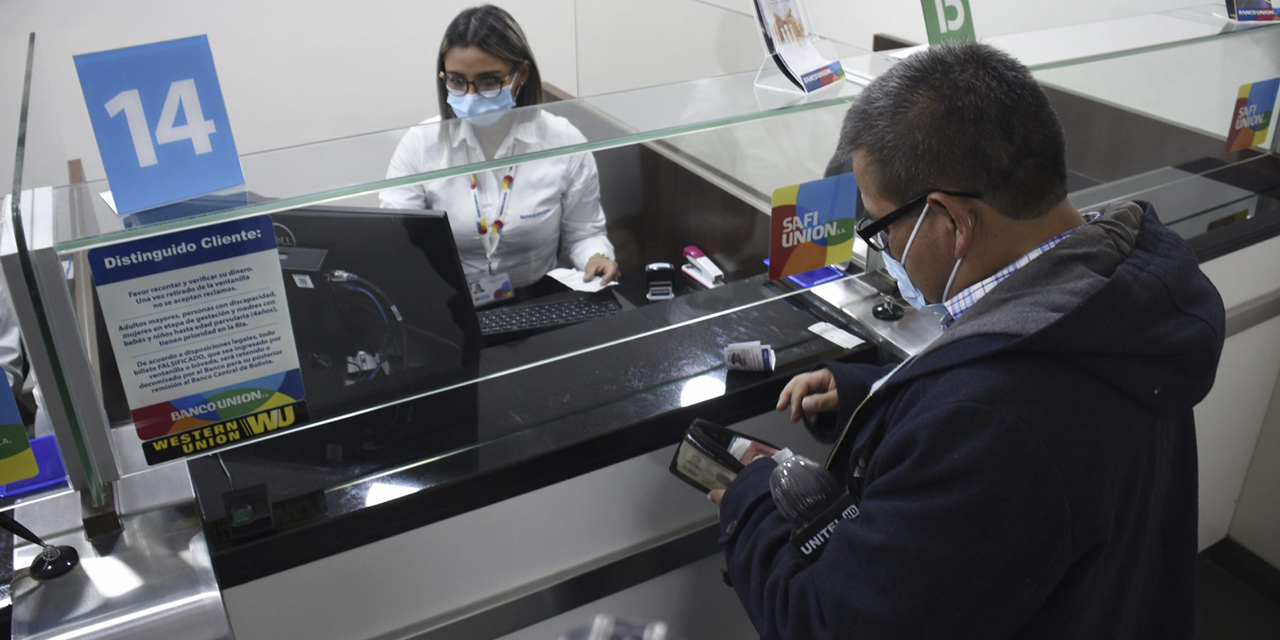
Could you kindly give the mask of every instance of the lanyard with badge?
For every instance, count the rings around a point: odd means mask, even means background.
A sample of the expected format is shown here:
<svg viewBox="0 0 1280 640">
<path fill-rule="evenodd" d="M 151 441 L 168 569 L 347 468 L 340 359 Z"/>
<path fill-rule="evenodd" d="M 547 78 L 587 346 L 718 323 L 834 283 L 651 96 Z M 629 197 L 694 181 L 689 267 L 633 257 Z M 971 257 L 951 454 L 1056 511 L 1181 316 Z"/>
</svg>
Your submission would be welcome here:
<svg viewBox="0 0 1280 640">
<path fill-rule="evenodd" d="M 509 297 L 513 292 L 507 273 L 493 273 L 493 257 L 501 240 L 505 224 L 504 217 L 514 184 L 515 165 L 509 167 L 501 182 L 497 208 L 492 217 L 485 216 L 479 197 L 479 181 L 476 174 L 470 174 L 470 188 L 476 215 L 476 228 L 485 252 L 487 265 L 485 274 L 470 283 L 471 293 L 474 303 L 478 305 Z"/>
</svg>

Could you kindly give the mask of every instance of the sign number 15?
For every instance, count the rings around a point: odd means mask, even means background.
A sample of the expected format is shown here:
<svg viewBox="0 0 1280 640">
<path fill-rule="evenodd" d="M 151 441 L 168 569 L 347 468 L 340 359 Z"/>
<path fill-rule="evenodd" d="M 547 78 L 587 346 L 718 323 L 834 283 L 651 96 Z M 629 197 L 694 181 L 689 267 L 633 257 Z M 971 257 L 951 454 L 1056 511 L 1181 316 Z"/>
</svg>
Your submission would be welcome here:
<svg viewBox="0 0 1280 640">
<path fill-rule="evenodd" d="M 921 0 L 930 45 L 945 41 L 974 41 L 976 38 L 968 0 Z"/>
<path fill-rule="evenodd" d="M 190 139 L 196 156 L 212 152 L 210 135 L 216 132 L 215 122 L 204 117 L 194 79 L 187 79 L 171 82 L 155 132 L 155 142 L 163 145 Z M 158 161 L 138 90 L 131 89 L 117 94 L 104 105 L 109 115 L 113 118 L 123 112 L 128 126 L 139 166 L 144 167 L 156 165 Z M 176 124 L 180 108 L 185 116 L 185 124 Z"/>
</svg>

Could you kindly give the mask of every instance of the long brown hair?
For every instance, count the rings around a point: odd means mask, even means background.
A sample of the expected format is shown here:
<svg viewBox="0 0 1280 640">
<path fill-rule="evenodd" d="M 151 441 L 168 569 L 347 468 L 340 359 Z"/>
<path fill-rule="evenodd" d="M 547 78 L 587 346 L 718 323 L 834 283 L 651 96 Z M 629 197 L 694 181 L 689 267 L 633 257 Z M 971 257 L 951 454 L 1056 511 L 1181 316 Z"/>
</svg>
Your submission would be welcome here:
<svg viewBox="0 0 1280 640">
<path fill-rule="evenodd" d="M 443 76 L 445 55 L 451 48 L 474 46 L 509 64 L 515 74 L 522 62 L 529 62 L 528 77 L 515 98 L 517 107 L 543 103 L 543 91 L 539 69 L 523 30 L 508 12 L 491 4 L 467 9 L 459 13 L 446 29 L 438 54 L 436 79 L 439 107 L 442 118 L 447 119 L 456 117 L 447 100 L 447 93 Z"/>
</svg>

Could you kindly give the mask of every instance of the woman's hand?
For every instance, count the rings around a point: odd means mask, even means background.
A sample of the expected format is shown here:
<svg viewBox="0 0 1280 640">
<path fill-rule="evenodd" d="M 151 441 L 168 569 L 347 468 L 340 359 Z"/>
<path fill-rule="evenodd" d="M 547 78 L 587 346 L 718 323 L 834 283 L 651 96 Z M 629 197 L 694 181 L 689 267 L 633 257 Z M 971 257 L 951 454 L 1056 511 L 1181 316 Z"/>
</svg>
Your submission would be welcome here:
<svg viewBox="0 0 1280 640">
<path fill-rule="evenodd" d="M 837 411 L 839 407 L 834 377 L 828 368 L 797 375 L 788 382 L 781 393 L 776 408 L 778 410 L 783 410 L 790 406 L 790 419 L 794 422 L 799 420 L 802 411 L 810 418 L 817 413 Z"/>
<path fill-rule="evenodd" d="M 601 279 L 601 284 L 607 284 L 620 278 L 621 272 L 617 263 L 603 254 L 597 253 L 589 258 L 584 268 L 584 282 L 590 282 L 598 275 Z"/>
</svg>

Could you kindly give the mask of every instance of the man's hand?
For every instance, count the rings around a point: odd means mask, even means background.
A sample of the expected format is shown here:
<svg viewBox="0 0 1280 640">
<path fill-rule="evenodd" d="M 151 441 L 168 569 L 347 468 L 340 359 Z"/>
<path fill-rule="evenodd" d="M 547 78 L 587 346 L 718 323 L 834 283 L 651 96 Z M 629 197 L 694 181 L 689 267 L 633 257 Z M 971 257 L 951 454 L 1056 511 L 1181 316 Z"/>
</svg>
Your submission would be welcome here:
<svg viewBox="0 0 1280 640">
<path fill-rule="evenodd" d="M 708 500 L 719 506 L 722 500 L 725 490 L 723 489 L 714 489 L 707 494 Z M 759 460 L 772 457 L 770 455 L 763 453 L 757 453 L 752 458 L 748 464 L 753 463 Z"/>
<path fill-rule="evenodd" d="M 823 369 L 798 375 L 785 385 L 775 409 L 780 411 L 790 407 L 790 419 L 794 422 L 800 419 L 802 411 L 809 418 L 818 413 L 837 411 L 839 407 L 834 377 L 829 369 Z"/>
<path fill-rule="evenodd" d="M 606 284 L 619 278 L 621 274 L 620 269 L 616 262 L 601 254 L 597 253 L 589 258 L 584 268 L 584 282 L 591 282 L 598 274 L 601 278 L 601 284 Z"/>
</svg>

